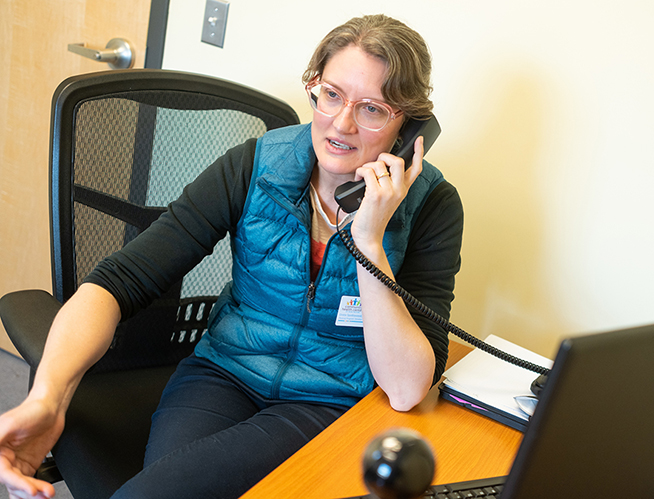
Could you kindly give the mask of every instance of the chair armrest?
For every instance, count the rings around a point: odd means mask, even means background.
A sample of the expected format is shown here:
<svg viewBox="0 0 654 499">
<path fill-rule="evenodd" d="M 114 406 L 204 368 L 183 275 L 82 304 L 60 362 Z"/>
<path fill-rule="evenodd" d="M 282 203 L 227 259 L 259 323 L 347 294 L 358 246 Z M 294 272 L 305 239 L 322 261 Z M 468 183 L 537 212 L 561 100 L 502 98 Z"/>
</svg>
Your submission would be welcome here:
<svg viewBox="0 0 654 499">
<path fill-rule="evenodd" d="M 41 359 L 48 333 L 55 316 L 62 305 L 51 294 L 41 290 L 25 290 L 10 293 L 0 298 L 0 317 L 10 339 L 23 358 L 32 368 L 36 368 Z"/>
</svg>

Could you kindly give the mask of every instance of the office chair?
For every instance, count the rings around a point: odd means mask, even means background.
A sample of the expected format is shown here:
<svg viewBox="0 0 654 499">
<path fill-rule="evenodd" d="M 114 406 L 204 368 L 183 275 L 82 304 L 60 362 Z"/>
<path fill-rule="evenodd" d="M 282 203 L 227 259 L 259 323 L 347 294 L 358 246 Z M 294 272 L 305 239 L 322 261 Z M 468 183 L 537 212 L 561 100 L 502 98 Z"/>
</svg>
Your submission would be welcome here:
<svg viewBox="0 0 654 499">
<path fill-rule="evenodd" d="M 0 301 L 0 315 L 11 340 L 31 368 L 30 387 L 55 313 L 101 259 L 124 246 L 165 211 L 164 207 L 180 195 L 183 187 L 229 148 L 273 128 L 300 123 L 295 111 L 283 102 L 249 88 L 217 78 L 165 70 L 122 70 L 76 76 L 63 81 L 53 95 L 50 144 L 51 234 L 53 294 L 34 289 L 6 294 Z M 119 324 L 110 350 L 84 377 L 69 408 L 64 432 L 52 452 L 56 466 L 49 459 L 36 475 L 51 482 L 63 478 L 75 498 L 105 499 L 141 469 L 151 420 L 162 390 L 179 360 L 189 355 L 206 328 L 209 312 L 224 284 L 231 279 L 231 253 L 228 239 L 218 243 L 214 252 L 163 297 L 131 319 Z"/>
</svg>

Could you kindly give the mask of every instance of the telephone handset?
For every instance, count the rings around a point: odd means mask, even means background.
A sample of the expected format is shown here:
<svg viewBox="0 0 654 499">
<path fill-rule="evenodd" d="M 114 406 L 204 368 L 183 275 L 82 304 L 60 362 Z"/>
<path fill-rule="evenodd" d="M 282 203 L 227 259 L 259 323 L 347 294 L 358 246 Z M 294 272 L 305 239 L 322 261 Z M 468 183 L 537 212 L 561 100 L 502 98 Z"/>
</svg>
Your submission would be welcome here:
<svg viewBox="0 0 654 499">
<path fill-rule="evenodd" d="M 396 146 L 390 152 L 390 153 L 403 159 L 405 164 L 405 168 L 408 168 L 411 164 L 414 148 L 414 143 L 420 135 L 424 137 L 424 152 L 426 153 L 433 144 L 441 132 L 441 127 L 433 114 L 427 119 L 410 119 L 404 124 L 399 136 Z M 359 208 L 365 192 L 365 180 L 347 182 L 337 187 L 333 196 L 343 211 L 350 213 L 355 211 Z"/>
<path fill-rule="evenodd" d="M 410 294 L 378 268 L 364 255 L 357 248 L 350 234 L 343 230 L 339 223 L 337 230 L 341 239 L 348 250 L 361 265 L 418 312 L 439 325 L 449 332 L 485 352 L 495 356 L 505 361 L 541 375 L 533 384 L 537 385 L 543 385 L 550 370 L 504 352 L 471 335 L 439 315 Z M 420 136 L 424 136 L 424 148 L 425 154 L 440 134 L 441 129 L 435 117 L 432 114 L 428 120 L 409 120 L 401 131 L 399 139 L 400 144 L 397 150 L 393 149 L 391 153 L 403 158 L 407 168 L 411 163 L 414 142 Z M 356 182 L 348 182 L 338 187 L 335 192 L 335 198 L 339 205 L 345 212 L 350 213 L 358 209 L 365 191 L 365 182 L 361 180 Z M 541 391 L 532 388 L 535 394 Z"/>
</svg>

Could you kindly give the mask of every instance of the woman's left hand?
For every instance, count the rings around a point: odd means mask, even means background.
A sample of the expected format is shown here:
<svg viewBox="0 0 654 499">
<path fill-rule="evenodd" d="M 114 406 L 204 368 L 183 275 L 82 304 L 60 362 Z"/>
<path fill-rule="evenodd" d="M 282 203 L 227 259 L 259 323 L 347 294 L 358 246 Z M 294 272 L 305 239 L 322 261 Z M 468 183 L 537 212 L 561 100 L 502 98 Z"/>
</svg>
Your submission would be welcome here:
<svg viewBox="0 0 654 499">
<path fill-rule="evenodd" d="M 377 383 L 386 394 L 393 408 L 402 411 L 409 410 L 423 399 L 431 385 L 435 368 L 435 355 L 425 335 L 415 322 L 403 301 L 359 264 L 357 272 L 362 308 L 364 339 L 370 369 Z M 420 137 L 415 143 L 412 164 L 405 171 L 402 159 L 387 153 L 380 154 L 378 160 L 367 164 L 357 170 L 357 175 L 365 179 L 366 191 L 351 228 L 352 235 L 359 250 L 390 278 L 395 279 L 383 246 L 383 236 L 390 218 L 406 196 L 409 189 L 422 170 L 423 141 Z"/>
<path fill-rule="evenodd" d="M 368 163 L 357 169 L 356 174 L 357 179 L 364 178 L 366 185 L 365 194 L 352 226 L 352 235 L 357 245 L 362 250 L 370 244 L 381 244 L 384 232 L 390 219 L 406 195 L 410 187 L 422 171 L 423 147 L 423 138 L 419 137 L 414 144 L 414 153 L 411 164 L 405 169 L 404 161 L 400 158 L 389 153 L 381 153 L 376 161 Z"/>
</svg>

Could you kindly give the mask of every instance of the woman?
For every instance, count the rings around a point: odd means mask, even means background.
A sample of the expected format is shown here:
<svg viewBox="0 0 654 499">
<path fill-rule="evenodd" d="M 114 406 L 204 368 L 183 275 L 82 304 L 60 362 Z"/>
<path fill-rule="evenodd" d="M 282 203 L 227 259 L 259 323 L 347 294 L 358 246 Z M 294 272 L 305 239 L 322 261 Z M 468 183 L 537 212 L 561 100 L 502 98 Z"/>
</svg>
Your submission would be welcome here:
<svg viewBox="0 0 654 499">
<path fill-rule="evenodd" d="M 122 250 L 100 264 L 56 317 L 33 387 L 24 404 L 0 417 L 0 480 L 17 496 L 52 497 L 53 487 L 29 477 L 62 432 L 66 408 L 81 377 L 107 350 L 118 321 L 135 313 L 196 265 L 228 231 L 234 240 L 233 282 L 225 289 L 213 310 L 208 333 L 200 340 L 194 355 L 182 361 L 166 388 L 153 421 L 144 470 L 117 491 L 114 498 L 238 497 L 379 384 L 396 410 L 407 411 L 420 402 L 443 371 L 447 356 L 447 332 L 407 310 L 402 300 L 356 263 L 335 234 L 338 212 L 333 190 L 346 181 L 364 178 L 367 189 L 359 210 L 347 222 L 358 248 L 384 272 L 441 315 L 448 316 L 459 259 L 462 229 L 462 207 L 456 191 L 433 166 L 423 162 L 422 139 L 416 141 L 410 166 L 390 153 L 405 120 L 430 113 L 430 56 L 422 38 L 404 24 L 382 15 L 353 19 L 332 31 L 319 45 L 304 76 L 314 109 L 313 124 L 280 129 L 232 149 L 198 177 L 155 224 Z M 351 328 L 338 320 L 340 304 L 358 298 L 361 303 L 361 323 Z M 55 360 L 65 355 L 70 360 L 63 366 Z"/>
</svg>

